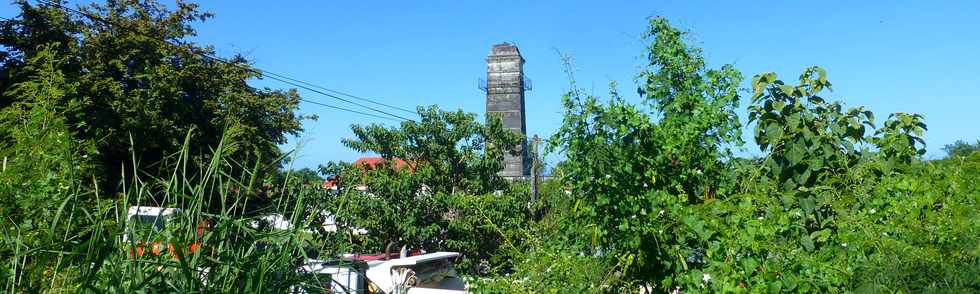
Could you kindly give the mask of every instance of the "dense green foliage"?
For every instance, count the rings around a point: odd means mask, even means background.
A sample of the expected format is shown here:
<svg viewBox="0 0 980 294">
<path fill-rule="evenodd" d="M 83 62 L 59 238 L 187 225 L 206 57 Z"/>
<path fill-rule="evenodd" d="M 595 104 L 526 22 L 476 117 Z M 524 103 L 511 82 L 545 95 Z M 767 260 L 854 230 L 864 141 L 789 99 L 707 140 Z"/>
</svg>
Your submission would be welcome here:
<svg viewBox="0 0 980 294">
<path fill-rule="evenodd" d="M 946 151 L 948 156 L 953 157 L 965 157 L 970 155 L 975 152 L 980 151 L 980 140 L 973 144 L 968 143 L 961 140 L 948 145 L 944 146 L 944 151 Z"/>
<path fill-rule="evenodd" d="M 595 97 L 581 97 L 581 92 L 574 90 L 563 98 L 566 108 L 565 123 L 550 141 L 553 148 L 560 148 L 567 157 L 562 167 L 567 181 L 577 198 L 571 214 L 575 215 L 562 231 L 571 232 L 586 237 L 586 247 L 573 249 L 602 256 L 615 256 L 621 273 L 643 279 L 659 277 L 672 270 L 675 254 L 659 243 L 682 243 L 686 240 L 671 240 L 676 236 L 664 233 L 665 226 L 650 221 L 664 216 L 664 210 L 678 209 L 688 204 L 701 203 L 731 189 L 731 185 L 725 185 L 731 152 L 727 147 L 740 143 L 737 117 L 733 113 L 738 100 L 737 86 L 742 76 L 728 65 L 718 70 L 706 69 L 698 50 L 687 47 L 681 40 L 684 35 L 662 19 L 653 19 L 647 36 L 650 42 L 649 69 L 641 74 L 641 81 L 646 83 L 638 89 L 653 112 L 649 113 L 624 101 L 613 87 L 609 103 L 599 103 Z M 658 117 L 658 123 L 652 122 L 652 117 Z"/>
<path fill-rule="evenodd" d="M 386 127 L 378 124 L 366 126 L 356 125 L 352 127 L 356 138 L 343 140 L 345 144 L 358 151 L 381 154 L 385 161 L 373 166 L 365 164 L 340 164 L 338 178 L 340 189 L 335 209 L 338 221 L 347 224 L 348 229 L 360 228 L 367 230 L 369 234 L 353 235 L 349 238 L 363 253 L 386 250 L 389 244 L 433 251 L 438 250 L 459 251 L 466 256 L 461 269 L 471 272 L 477 271 L 477 263 L 495 267 L 506 266 L 506 262 L 494 254 L 501 246 L 508 245 L 504 230 L 526 226 L 528 191 L 505 181 L 497 173 L 501 170 L 504 152 L 513 150 L 521 138 L 503 127 L 499 119 L 489 119 L 486 124 L 478 122 L 474 113 L 442 111 L 434 107 L 419 108 L 420 121 L 407 121 L 396 127 Z M 491 194 L 497 191 L 503 192 L 498 196 Z"/>
<path fill-rule="evenodd" d="M 28 62 L 48 50 L 56 57 L 51 64 L 65 82 L 58 96 L 49 96 L 55 111 L 75 139 L 96 148 L 88 153 L 105 189 L 116 190 L 122 167 L 132 168 L 131 155 L 137 155 L 136 168 L 158 175 L 167 173 L 167 169 L 152 170 L 150 164 L 158 164 L 181 150 L 186 134 L 191 134 L 189 147 L 194 161 L 203 162 L 227 129 L 237 143 L 228 158 L 249 166 L 255 162 L 275 160 L 281 156 L 278 145 L 299 132 L 301 116 L 295 114 L 299 99 L 297 92 L 253 88 L 246 83 L 249 79 L 260 78 L 260 74 L 250 68 L 246 59 L 238 56 L 226 62 L 204 57 L 200 54 L 214 55 L 214 49 L 197 45 L 187 40 L 196 34 L 190 24 L 210 18 L 212 14 L 199 12 L 195 4 L 179 2 L 172 11 L 153 1 L 113 1 L 78 8 L 84 13 L 102 20 L 97 20 L 49 5 L 33 5 L 25 1 L 16 1 L 21 10 L 18 18 L 0 22 L 0 113 L 18 111 L 37 102 L 15 90 L 20 83 L 30 82 L 36 74 Z M 15 141 L 6 123 L 0 129 L 3 145 Z M 9 146 L 0 146 L 0 154 L 9 156 Z"/>
<path fill-rule="evenodd" d="M 0 158 L 0 288 L 5 292 L 285 292 L 325 282 L 298 270 L 309 258 L 331 259 L 344 252 L 376 253 L 400 248 L 462 252 L 457 268 L 470 277 L 471 290 L 490 292 L 692 292 L 903 292 L 980 292 L 980 143 L 957 142 L 944 148 L 950 155 L 942 160 L 924 160 L 925 117 L 897 112 L 878 125 L 873 111 L 825 98 L 832 87 L 824 68 L 809 67 L 794 81 L 767 72 L 752 77 L 749 95 L 739 89 L 744 77 L 731 64 L 711 69 L 686 33 L 662 18 L 650 18 L 645 69 L 636 76 L 641 104 L 631 104 L 612 85 L 607 101 L 574 88 L 561 98 L 565 111 L 562 127 L 548 140 L 549 150 L 564 155 L 532 199 L 528 182 L 501 179 L 502 158 L 523 140 L 492 117 L 482 124 L 473 113 L 419 107 L 419 120 L 393 125 L 352 125 L 354 137 L 341 142 L 351 149 L 384 157 L 378 164 L 329 163 L 317 169 L 279 169 L 286 154 L 276 146 L 300 131 L 296 92 L 253 88 L 246 82 L 260 77 L 241 57 L 226 63 L 191 53 L 214 51 L 186 41 L 194 34 L 191 24 L 211 16 L 182 1 L 170 12 L 154 1 L 111 1 L 82 8 L 117 25 L 94 21 L 54 7 L 19 1 L 21 16 L 0 23 Z M 156 231 L 125 218 L 127 208 L 133 205 L 181 208 L 183 212 Z M 737 158 L 732 151 L 744 145 L 738 111 L 741 98 L 746 98 L 754 146 L 763 153 L 760 158 Z M 173 254 L 134 257 L 141 239 L 174 246 Z M 272 218 L 284 218 L 290 225 L 274 229 Z M 325 177 L 339 189 L 321 188 Z M 196 241 L 202 250 L 187 249 Z"/>
<path fill-rule="evenodd" d="M 520 292 L 636 292 L 835 292 L 860 291 L 912 293 L 926 291 L 974 292 L 980 290 L 980 248 L 976 156 L 951 158 L 941 161 L 922 161 L 924 125 L 921 115 L 895 113 L 874 133 L 874 113 L 861 107 L 846 109 L 838 102 L 827 102 L 819 93 L 832 87 L 823 68 L 807 68 L 794 86 L 779 79 L 773 72 L 753 77 L 749 118 L 755 129 L 755 142 L 764 153 L 763 159 L 734 159 L 726 148 L 739 145 L 739 127 L 731 112 L 737 104 L 739 74 L 726 65 L 719 70 L 705 70 L 699 51 L 685 44 L 684 33 L 672 27 L 663 18 L 653 18 L 648 35 L 650 66 L 639 76 L 645 108 L 628 103 L 612 89 L 607 103 L 573 89 L 563 99 L 566 109 L 564 124 L 551 141 L 552 147 L 565 152 L 561 181 L 570 187 L 571 193 L 551 195 L 559 199 L 548 218 L 531 229 L 553 233 L 526 242 L 528 258 L 515 264 L 516 274 L 485 282 L 484 290 Z"/>
<path fill-rule="evenodd" d="M 4 218 L 0 227 L 0 257 L 3 261 L 0 273 L 4 292 L 105 292 L 128 293 L 143 291 L 166 292 L 285 292 L 303 284 L 318 285 L 324 283 L 295 270 L 307 257 L 330 256 L 334 251 L 308 230 L 321 225 L 309 213 L 323 209 L 324 192 L 313 189 L 293 188 L 285 189 L 275 203 L 266 207 L 264 212 L 284 215 L 299 226 L 288 230 L 272 230 L 252 225 L 260 216 L 246 213 L 246 198 L 233 197 L 240 187 L 246 190 L 250 175 L 239 178 L 228 177 L 227 171 L 236 168 L 222 156 L 231 142 L 221 141 L 209 163 L 197 167 L 206 174 L 199 178 L 185 178 L 181 169 L 174 170 L 171 178 L 130 177 L 119 201 L 82 202 L 78 200 L 96 197 L 101 192 L 81 189 L 71 183 L 86 179 L 80 174 L 64 176 L 67 187 L 47 183 L 20 188 L 15 185 L 0 185 L 0 193 L 18 189 L 18 200 L 31 200 L 36 213 L 48 215 L 18 220 Z M 127 208 L 138 203 L 183 209 L 159 231 L 142 230 L 138 223 L 126 219 Z M 135 258 L 136 248 L 148 245 L 142 241 L 152 241 L 175 247 L 175 251 L 155 256 L 147 253 Z M 165 202 L 154 202 L 148 199 L 155 186 L 167 186 L 160 197 Z M 237 201 L 210 208 L 210 197 L 231 198 Z M 27 196 L 46 191 L 52 200 L 47 201 Z M 194 228 L 203 221 L 211 223 L 200 234 Z M 4 178 L 22 170 L 15 168 L 3 172 Z M 193 243 L 198 243 L 200 250 L 190 251 Z M 65 187 L 59 191 L 49 191 L 53 187 Z"/>
<path fill-rule="evenodd" d="M 300 230 L 277 232 L 245 226 L 257 218 L 246 198 L 237 197 L 243 191 L 259 191 L 254 173 L 233 177 L 228 174 L 247 169 L 224 157 L 232 155 L 236 144 L 228 137 L 220 138 L 208 162 L 192 162 L 189 154 L 190 135 L 185 136 L 183 151 L 175 154 L 175 161 L 185 165 L 169 165 L 171 169 L 166 177 L 124 174 L 120 193 L 109 194 L 100 188 L 95 170 L 98 162 L 92 155 L 98 152 L 93 141 L 78 139 L 63 115 L 76 105 L 61 104 L 65 96 L 78 86 L 55 68 L 63 60 L 48 44 L 24 66 L 32 76 L 7 91 L 20 99 L 3 110 L 1 119 L 11 140 L 6 149 L 0 179 L 0 277 L 4 292 L 114 292 L 125 293 L 150 289 L 167 292 L 193 291 L 208 292 L 282 292 L 304 282 L 317 284 L 294 270 L 309 248 L 326 248 L 315 238 Z M 311 223 L 316 220 L 303 217 L 321 208 L 315 199 L 324 197 L 324 193 L 299 186 L 282 190 L 276 200 L 264 206 L 264 212 L 291 216 L 295 223 Z M 185 209 L 163 231 L 140 232 L 133 222 L 125 221 L 127 207 L 137 204 Z M 171 254 L 157 257 L 132 258 L 136 236 L 143 240 L 154 240 L 186 250 L 191 243 L 200 242 L 205 250 L 193 253 L 177 251 L 185 256 L 176 260 Z M 198 237 L 193 225 L 205 219 L 214 223 L 213 227 Z"/>
<path fill-rule="evenodd" d="M 258 76 L 241 57 L 229 64 L 193 54 L 214 52 L 186 41 L 193 33 L 190 24 L 210 16 L 196 11 L 194 4 L 179 3 L 173 12 L 152 1 L 116 1 L 79 8 L 108 21 L 101 22 L 48 5 L 35 6 L 20 0 L 21 16 L 0 22 L 0 153 L 3 162 L 0 179 L 0 278 L 4 292 L 131 292 L 147 289 L 163 291 L 282 291 L 296 284 L 293 278 L 270 282 L 261 275 L 276 273 L 295 276 L 295 254 L 308 245 L 293 233 L 260 234 L 241 226 L 256 216 L 255 209 L 287 215 L 304 215 L 317 207 L 301 201 L 315 195 L 308 189 L 280 187 L 276 196 L 260 186 L 268 170 L 278 168 L 282 154 L 277 145 L 300 130 L 296 92 L 252 88 L 245 82 Z M 204 218 L 213 219 L 218 229 L 200 238 L 208 239 L 209 247 L 227 249 L 215 255 L 202 254 L 189 260 L 135 260 L 128 256 L 134 245 L 121 241 L 133 223 L 124 221 L 127 206 L 135 204 L 176 207 L 187 210 L 185 225 Z M 151 237 L 172 244 L 188 244 L 194 237 L 192 225 L 171 227 Z M 284 250 L 256 250 L 271 243 Z M 204 278 L 201 268 L 212 269 Z"/>
<path fill-rule="evenodd" d="M 388 128 L 379 124 L 351 126 L 356 138 L 343 140 L 344 144 L 357 151 L 375 153 L 387 159 L 398 158 L 407 162 L 412 174 L 424 179 L 424 183 L 432 193 L 462 193 L 481 194 L 500 189 L 506 183 L 496 174 L 502 167 L 503 152 L 511 152 L 522 138 L 508 130 L 504 129 L 500 119 L 489 119 L 486 124 L 478 123 L 475 113 L 468 113 L 461 111 L 440 111 L 435 105 L 428 108 L 418 108 L 420 121 L 407 121 L 395 128 Z"/>
</svg>

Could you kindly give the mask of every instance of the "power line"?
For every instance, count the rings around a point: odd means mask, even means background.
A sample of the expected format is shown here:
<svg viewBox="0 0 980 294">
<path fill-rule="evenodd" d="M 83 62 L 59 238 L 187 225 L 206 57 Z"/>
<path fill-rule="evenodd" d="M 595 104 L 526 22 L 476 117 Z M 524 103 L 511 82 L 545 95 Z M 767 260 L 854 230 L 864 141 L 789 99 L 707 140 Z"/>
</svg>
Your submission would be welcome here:
<svg viewBox="0 0 980 294">
<path fill-rule="evenodd" d="M 268 78 L 294 86 L 308 90 L 333 98 L 382 113 L 389 116 L 383 116 L 328 104 L 316 101 L 300 98 L 299 100 L 313 104 L 334 109 L 382 119 L 393 120 L 397 119 L 406 120 L 410 119 L 383 111 L 335 96 L 297 83 L 301 83 L 321 88 L 330 91 L 353 97 L 355 96 L 299 80 L 287 77 L 283 75 L 261 70 L 255 67 L 246 66 L 228 61 L 218 57 L 209 55 L 204 53 L 191 51 L 191 53 L 201 56 L 205 58 L 245 69 L 259 74 Z M 118 27 L 120 26 L 101 18 L 90 15 L 86 13 L 49 2 L 43 1 L 47 4 L 58 7 L 66 11 L 75 13 L 106 24 Z M 405 111 L 405 109 L 392 106 L 358 97 L 359 99 L 368 101 L 374 103 L 384 105 Z M 165 41 L 161 41 L 172 46 L 180 48 L 180 47 Z M 8 18 L 0 17 L 6 20 L 12 20 Z"/>
<path fill-rule="evenodd" d="M 378 115 L 374 114 L 351 109 L 332 105 L 326 104 L 321 102 L 315 101 L 299 98 L 299 100 L 313 104 L 321 106 L 338 110 L 345 111 L 362 115 L 383 119 L 392 120 L 396 120 L 391 117 Z M 206 58 L 220 61 L 221 62 L 238 66 L 238 65 L 218 58 L 207 56 L 204 54 L 197 54 L 200 55 L 205 55 Z M 291 83 L 278 79 L 275 77 L 268 77 L 271 79 L 286 83 L 291 84 Z M 13 19 L 5 17 L 0 16 L 0 19 L 8 21 L 12 21 Z M 311 90 L 311 91 L 319 92 L 315 90 Z"/>
<path fill-rule="evenodd" d="M 279 74 L 267 71 L 264 71 L 264 74 L 272 75 L 281 77 L 288 80 L 307 85 L 312 87 L 321 89 L 332 93 L 349 97 L 355 99 L 387 107 L 405 112 L 412 114 L 417 114 L 416 111 L 375 101 L 370 99 L 361 97 L 343 92 L 323 87 L 315 84 L 292 78 Z"/>
<path fill-rule="evenodd" d="M 230 62 L 221 58 L 200 52 L 195 52 L 200 56 L 227 64 L 243 68 L 259 74 L 260 76 L 274 80 L 323 95 L 332 98 L 355 105 L 395 118 L 403 120 L 411 121 L 411 119 L 385 111 L 358 103 L 350 100 L 339 97 L 335 95 L 318 90 L 313 87 L 329 90 L 329 89 L 282 75 L 262 70 L 256 67 L 248 66 L 243 66 L 239 64 Z M 325 104 L 301 98 L 300 100 L 319 105 L 331 107 Z M 392 118 L 384 117 L 390 119 Z"/>
<path fill-rule="evenodd" d="M 300 100 L 313 104 L 321 106 L 335 109 L 350 112 L 373 117 L 383 119 L 398 121 L 398 120 L 387 116 L 383 116 L 364 112 L 359 111 L 341 107 L 331 105 L 320 102 L 315 101 L 307 100 L 301 98 Z"/>
<path fill-rule="evenodd" d="M 262 76 L 284 83 L 320 94 L 329 97 L 365 108 L 377 112 L 396 118 L 403 120 L 413 120 L 372 107 L 368 106 L 318 90 L 311 87 L 316 87 L 330 91 L 334 91 L 327 88 L 278 74 L 266 71 L 253 66 L 245 66 L 225 60 L 219 57 L 200 52 L 194 52 L 194 53 L 206 58 L 218 61 L 227 64 L 243 68 L 259 74 Z M 319 103 L 315 103 L 312 101 L 300 98 L 300 100 L 320 105 L 326 106 L 326 104 Z M 370 102 L 382 104 L 379 102 L 375 102 Z"/>
<path fill-rule="evenodd" d="M 271 79 L 300 88 L 304 89 L 332 98 L 362 107 L 388 116 L 390 117 L 386 117 L 378 115 L 336 106 L 301 98 L 298 100 L 318 105 L 339 110 L 365 115 L 378 118 L 389 119 L 396 118 L 402 120 L 411 121 L 411 119 L 346 99 L 312 88 L 314 87 L 356 99 L 408 112 L 414 114 L 415 112 L 399 107 L 390 105 L 338 91 L 283 75 L 264 70 L 255 66 L 245 65 L 228 61 L 222 58 L 193 50 L 187 50 L 191 53 L 205 58 L 241 68 Z M 39 0 L 39 1 L 51 6 L 61 9 L 67 12 L 71 12 L 102 23 L 119 28 L 124 27 L 100 17 L 92 15 L 48 0 Z M 138 34 L 153 40 L 157 39 L 151 36 L 129 30 L 130 33 Z M 178 48 L 182 48 L 178 44 L 174 44 L 164 40 L 157 40 Z"/>
</svg>

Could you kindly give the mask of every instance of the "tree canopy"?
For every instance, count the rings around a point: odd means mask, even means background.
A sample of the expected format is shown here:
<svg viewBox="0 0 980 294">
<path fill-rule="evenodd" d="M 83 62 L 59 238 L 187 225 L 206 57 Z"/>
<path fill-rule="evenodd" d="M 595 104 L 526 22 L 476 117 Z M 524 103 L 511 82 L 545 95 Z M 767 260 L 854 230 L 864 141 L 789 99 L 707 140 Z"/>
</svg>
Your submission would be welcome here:
<svg viewBox="0 0 980 294">
<path fill-rule="evenodd" d="M 370 164 L 342 164 L 332 163 L 321 167 L 322 172 L 336 175 L 341 190 L 336 199 L 336 215 L 339 222 L 351 227 L 367 229 L 367 234 L 351 237 L 363 252 L 384 250 L 389 244 L 429 250 L 449 250 L 462 252 L 467 258 L 463 263 L 463 270 L 473 272 L 476 261 L 481 259 L 502 262 L 502 255 L 493 254 L 505 243 L 504 233 L 498 228 L 487 226 L 487 222 L 517 228 L 527 224 L 526 200 L 530 193 L 525 189 L 520 189 L 497 175 L 503 169 L 503 152 L 513 152 L 522 138 L 510 130 L 504 129 L 499 118 L 491 117 L 484 123 L 479 122 L 475 114 L 462 111 L 444 111 L 435 106 L 418 108 L 420 120 L 402 122 L 400 126 L 389 127 L 378 124 L 351 126 L 356 138 L 344 139 L 343 143 L 356 151 L 377 153 L 384 159 Z"/>
<path fill-rule="evenodd" d="M 166 162 L 186 144 L 194 160 L 204 160 L 226 132 L 236 143 L 228 150 L 243 167 L 262 160 L 275 160 L 282 154 L 277 146 L 302 130 L 300 122 L 304 117 L 295 113 L 300 99 L 297 91 L 252 88 L 247 82 L 261 77 L 244 57 L 236 56 L 226 61 L 205 57 L 214 55 L 213 47 L 194 44 L 189 38 L 196 34 L 191 24 L 209 19 L 212 15 L 198 10 L 196 4 L 178 2 L 172 11 L 156 1 L 110 1 L 76 8 L 82 13 L 66 12 L 61 3 L 33 5 L 27 1 L 16 1 L 21 16 L 0 23 L 0 113 L 34 104 L 32 96 L 20 95 L 14 90 L 19 83 L 29 82 L 38 72 L 29 66 L 28 61 L 49 49 L 57 58 L 52 70 L 59 72 L 71 87 L 65 87 L 51 110 L 63 118 L 74 139 L 92 143 L 96 147 L 88 156 L 95 159 L 100 178 L 112 188 L 122 174 L 121 166 L 152 173 L 148 167 Z M 0 133 L 3 142 L 12 142 L 8 127 L 2 127 Z M 8 152 L 9 146 L 0 146 L 0 152 Z"/>
<path fill-rule="evenodd" d="M 499 118 L 489 117 L 485 124 L 478 121 L 475 114 L 462 111 L 443 111 L 434 105 L 427 108 L 421 107 L 418 110 L 420 121 L 403 121 L 399 127 L 386 127 L 379 124 L 351 126 L 356 138 L 341 140 L 344 144 L 356 151 L 376 153 L 387 159 L 397 158 L 407 161 L 413 169 L 413 174 L 424 182 L 433 193 L 445 193 L 450 194 L 461 192 L 480 194 L 495 191 L 505 186 L 504 180 L 496 174 L 502 169 L 502 160 L 504 152 L 514 152 L 521 139 L 519 135 L 504 128 Z"/>
<path fill-rule="evenodd" d="M 980 151 L 980 140 L 977 140 L 977 142 L 972 144 L 965 142 L 967 141 L 959 140 L 951 144 L 946 145 L 943 149 L 947 154 L 948 157 L 961 156 L 959 157 L 968 156 L 975 152 Z"/>
</svg>

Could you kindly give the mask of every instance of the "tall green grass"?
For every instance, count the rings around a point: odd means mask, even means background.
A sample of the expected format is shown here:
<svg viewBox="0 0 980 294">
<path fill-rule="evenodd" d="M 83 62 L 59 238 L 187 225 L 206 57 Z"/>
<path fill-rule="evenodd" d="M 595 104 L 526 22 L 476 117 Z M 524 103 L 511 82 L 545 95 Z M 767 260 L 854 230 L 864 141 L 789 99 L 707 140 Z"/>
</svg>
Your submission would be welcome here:
<svg viewBox="0 0 980 294">
<path fill-rule="evenodd" d="M 319 234 L 312 234 L 302 229 L 318 227 L 323 220 L 317 218 L 328 203 L 326 192 L 309 186 L 291 182 L 290 176 L 270 190 L 259 186 L 260 162 L 247 168 L 226 156 L 235 147 L 226 136 L 211 153 L 208 162 L 191 162 L 188 148 L 170 157 L 171 161 L 157 166 L 168 168 L 169 176 L 162 177 L 141 173 L 123 175 L 120 192 L 106 196 L 91 175 L 73 175 L 68 181 L 50 182 L 54 187 L 36 184 L 36 179 L 58 172 L 56 167 L 41 168 L 34 174 L 17 174 L 17 169 L 5 168 L 2 172 L 5 184 L 0 186 L 0 205 L 8 206 L 0 220 L 0 288 L 7 293 L 111 292 L 116 293 L 155 292 L 233 292 L 237 293 L 288 292 L 303 284 L 318 285 L 326 282 L 296 271 L 307 258 L 333 256 L 337 247 Z M 178 208 L 182 210 L 162 230 L 144 230 L 125 219 L 128 207 L 137 205 Z M 133 251 L 138 245 L 135 239 L 160 241 L 174 245 L 175 254 L 133 256 Z M 249 223 L 268 214 L 281 214 L 296 224 L 288 230 L 255 228 Z M 35 207 L 45 211 L 40 214 L 22 200 L 28 195 L 46 195 L 40 198 L 55 204 Z M 197 224 L 208 219 L 213 225 L 198 237 Z M 191 253 L 186 248 L 196 241 L 200 241 L 201 249 Z M 134 154 L 131 170 L 140 166 Z M 124 242 L 125 233 L 133 237 Z"/>
</svg>

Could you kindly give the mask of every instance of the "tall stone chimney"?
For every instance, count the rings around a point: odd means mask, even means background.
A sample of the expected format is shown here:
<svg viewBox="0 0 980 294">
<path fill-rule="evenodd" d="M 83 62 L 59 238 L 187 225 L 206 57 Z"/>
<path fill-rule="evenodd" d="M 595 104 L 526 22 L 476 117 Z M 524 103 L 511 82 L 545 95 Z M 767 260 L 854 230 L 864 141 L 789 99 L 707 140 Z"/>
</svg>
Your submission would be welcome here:
<svg viewBox="0 0 980 294">
<path fill-rule="evenodd" d="M 527 149 L 525 110 L 525 91 L 530 89 L 530 82 L 524 77 L 523 67 L 524 61 L 517 47 L 508 43 L 501 43 L 493 46 L 487 60 L 487 76 L 485 85 L 480 85 L 486 92 L 486 110 L 488 119 L 494 116 L 502 117 L 504 128 L 509 129 L 523 137 L 522 143 L 518 146 L 520 153 L 516 157 L 505 153 L 504 160 L 504 168 L 499 174 L 505 178 L 516 179 L 530 176 L 530 164 Z"/>
</svg>

